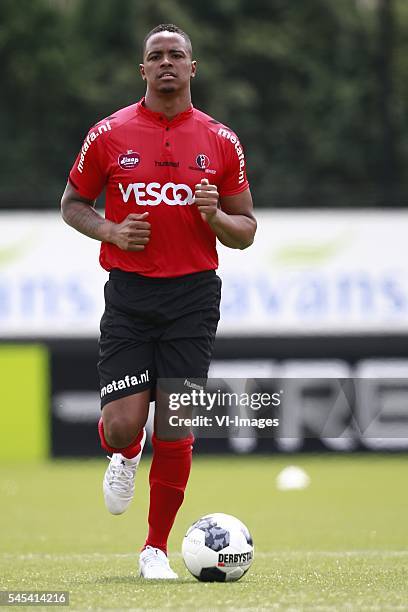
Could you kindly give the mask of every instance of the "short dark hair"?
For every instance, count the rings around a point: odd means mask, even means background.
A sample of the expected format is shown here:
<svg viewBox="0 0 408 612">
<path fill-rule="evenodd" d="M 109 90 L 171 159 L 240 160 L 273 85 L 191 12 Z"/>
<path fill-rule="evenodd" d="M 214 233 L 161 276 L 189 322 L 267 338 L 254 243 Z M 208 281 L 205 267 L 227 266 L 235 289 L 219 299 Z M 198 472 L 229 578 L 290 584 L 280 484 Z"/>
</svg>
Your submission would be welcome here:
<svg viewBox="0 0 408 612">
<path fill-rule="evenodd" d="M 175 33 L 183 37 L 187 45 L 188 51 L 192 57 L 192 45 L 190 37 L 183 30 L 177 26 L 173 24 L 160 24 L 151 30 L 145 37 L 143 43 L 143 56 L 146 49 L 147 42 L 151 36 L 161 32 L 168 32 Z"/>
</svg>

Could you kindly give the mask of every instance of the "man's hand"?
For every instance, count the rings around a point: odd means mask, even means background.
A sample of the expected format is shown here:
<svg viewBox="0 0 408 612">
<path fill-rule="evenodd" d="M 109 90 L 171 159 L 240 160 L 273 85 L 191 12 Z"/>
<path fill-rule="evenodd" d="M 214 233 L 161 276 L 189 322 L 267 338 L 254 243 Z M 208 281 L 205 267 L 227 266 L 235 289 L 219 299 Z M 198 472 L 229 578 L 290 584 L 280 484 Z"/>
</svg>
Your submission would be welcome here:
<svg viewBox="0 0 408 612">
<path fill-rule="evenodd" d="M 218 190 L 216 185 L 210 185 L 208 179 L 202 179 L 200 184 L 195 184 L 195 203 L 204 221 L 211 222 L 217 214 L 219 198 Z"/>
<path fill-rule="evenodd" d="M 145 220 L 150 213 L 146 212 L 142 214 L 131 213 L 121 223 L 112 225 L 110 239 L 108 240 L 121 249 L 127 251 L 142 251 L 148 243 L 150 239 L 150 223 Z"/>
</svg>

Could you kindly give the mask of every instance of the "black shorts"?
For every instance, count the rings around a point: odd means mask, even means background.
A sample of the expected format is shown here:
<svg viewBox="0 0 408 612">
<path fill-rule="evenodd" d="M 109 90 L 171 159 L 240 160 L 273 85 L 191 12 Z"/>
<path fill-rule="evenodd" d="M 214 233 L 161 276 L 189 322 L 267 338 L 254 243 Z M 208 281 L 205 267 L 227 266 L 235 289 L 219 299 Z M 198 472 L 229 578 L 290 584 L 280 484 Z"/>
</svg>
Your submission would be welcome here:
<svg viewBox="0 0 408 612">
<path fill-rule="evenodd" d="M 219 316 L 221 281 L 213 270 L 197 273 L 175 278 L 152 278 L 113 269 L 105 286 L 105 312 L 101 318 L 98 367 L 102 407 L 110 401 L 149 389 L 154 389 L 158 378 L 174 379 L 189 378 L 206 379 L 211 358 Z"/>
</svg>

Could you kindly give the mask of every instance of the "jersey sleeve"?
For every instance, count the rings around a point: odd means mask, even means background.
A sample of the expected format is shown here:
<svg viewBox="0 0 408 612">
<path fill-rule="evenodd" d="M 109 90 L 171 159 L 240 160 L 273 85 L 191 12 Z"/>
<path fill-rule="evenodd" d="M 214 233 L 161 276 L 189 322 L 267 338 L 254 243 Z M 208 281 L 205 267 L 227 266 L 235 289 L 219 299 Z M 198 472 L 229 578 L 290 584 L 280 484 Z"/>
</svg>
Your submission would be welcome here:
<svg viewBox="0 0 408 612">
<path fill-rule="evenodd" d="M 225 168 L 222 176 L 222 180 L 219 186 L 219 192 L 221 197 L 239 194 L 247 189 L 249 185 L 246 174 L 246 166 L 244 152 L 243 148 L 236 134 L 225 128 L 220 128 L 218 135 L 222 140 L 222 145 L 224 150 Z"/>
<path fill-rule="evenodd" d="M 69 175 L 69 181 L 72 185 L 84 198 L 92 200 L 96 199 L 104 188 L 107 178 L 107 174 L 102 136 L 107 129 L 109 122 L 105 121 L 91 128 L 84 140 L 83 144 L 73 165 Z"/>
</svg>

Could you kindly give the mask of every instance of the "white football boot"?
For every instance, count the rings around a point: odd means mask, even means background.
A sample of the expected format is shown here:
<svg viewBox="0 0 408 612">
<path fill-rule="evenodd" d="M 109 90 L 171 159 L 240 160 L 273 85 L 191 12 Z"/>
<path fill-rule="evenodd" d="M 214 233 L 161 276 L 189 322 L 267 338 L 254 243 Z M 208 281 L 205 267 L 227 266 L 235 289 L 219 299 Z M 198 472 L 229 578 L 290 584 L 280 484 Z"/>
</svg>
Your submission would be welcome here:
<svg viewBox="0 0 408 612">
<path fill-rule="evenodd" d="M 170 568 L 169 561 L 165 553 L 160 549 L 148 546 L 140 553 L 139 568 L 140 576 L 146 579 L 177 579 L 178 575 Z"/>
<path fill-rule="evenodd" d="M 117 515 L 124 513 L 128 507 L 133 498 L 135 487 L 135 476 L 141 457 L 146 438 L 146 431 L 144 430 L 141 442 L 141 449 L 137 456 L 131 459 L 127 459 L 121 453 L 115 453 L 109 458 L 110 462 L 105 474 L 103 482 L 103 488 L 105 504 L 110 513 Z"/>
</svg>

